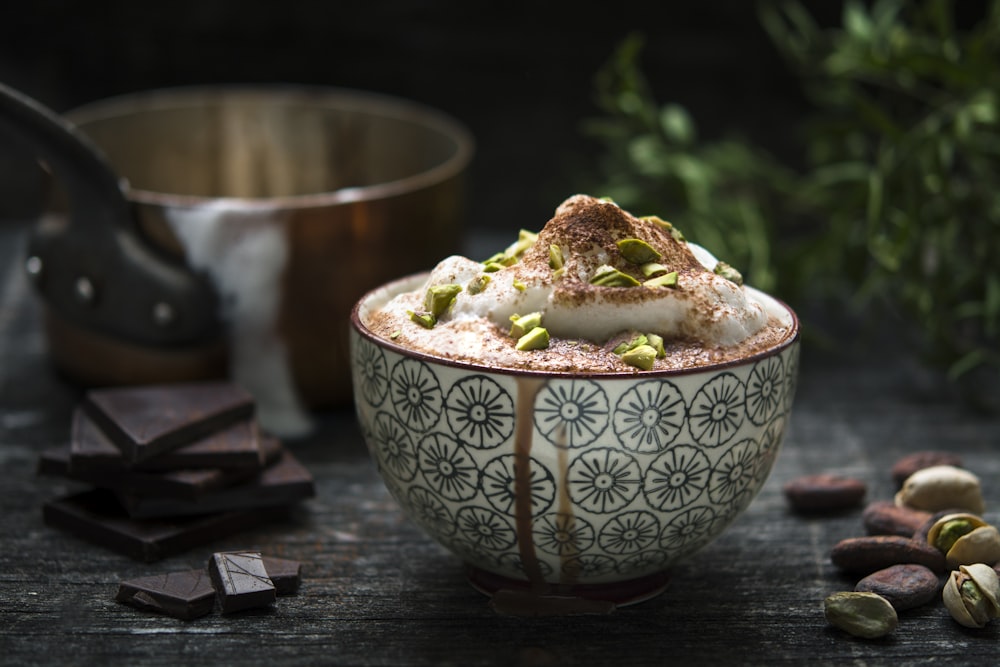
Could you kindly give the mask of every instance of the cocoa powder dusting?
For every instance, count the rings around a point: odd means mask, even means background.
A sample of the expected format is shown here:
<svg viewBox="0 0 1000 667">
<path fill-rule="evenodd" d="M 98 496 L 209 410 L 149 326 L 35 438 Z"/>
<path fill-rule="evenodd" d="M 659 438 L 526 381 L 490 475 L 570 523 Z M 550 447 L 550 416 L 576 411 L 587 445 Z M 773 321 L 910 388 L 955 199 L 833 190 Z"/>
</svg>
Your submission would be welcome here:
<svg viewBox="0 0 1000 667">
<path fill-rule="evenodd" d="M 644 372 L 626 364 L 612 351 L 619 343 L 630 340 L 641 332 L 625 331 L 602 344 L 582 340 L 551 338 L 548 348 L 541 350 L 519 351 L 514 348 L 516 341 L 499 328 L 487 322 L 455 321 L 438 323 L 439 335 L 450 328 L 456 335 L 437 339 L 452 341 L 436 350 L 424 350 L 421 343 L 422 326 L 408 322 L 395 332 L 390 328 L 398 323 L 390 321 L 388 326 L 376 314 L 369 323 L 369 328 L 380 337 L 391 340 L 406 348 L 420 350 L 434 357 L 495 368 L 565 373 L 637 373 Z M 708 347 L 695 340 L 665 340 L 666 357 L 656 359 L 652 371 L 678 370 L 702 367 L 734 361 L 772 349 L 787 339 L 791 331 L 773 317 L 768 326 L 734 347 Z M 469 334 L 477 340 L 476 349 L 463 344 Z"/>
<path fill-rule="evenodd" d="M 616 205 L 579 194 L 564 201 L 516 264 L 523 295 L 540 286 L 550 287 L 549 306 L 569 306 L 569 312 L 585 306 L 580 318 L 589 323 L 600 323 L 603 331 L 615 332 L 615 324 L 600 317 L 605 312 L 615 313 L 618 304 L 634 305 L 633 312 L 664 307 L 664 290 L 669 292 L 670 307 L 682 302 L 684 318 L 673 323 L 671 335 L 658 331 L 636 331 L 626 327 L 604 340 L 560 337 L 555 324 L 542 323 L 551 335 L 547 349 L 518 351 L 505 318 L 444 314 L 430 330 L 399 315 L 403 307 L 418 313 L 422 308 L 423 292 L 397 296 L 395 315 L 380 311 L 372 313 L 366 323 L 374 334 L 402 346 L 438 358 L 492 368 L 563 373 L 644 373 L 622 361 L 612 350 L 640 334 L 659 333 L 664 339 L 665 357 L 656 359 L 652 371 L 675 371 L 731 362 L 777 348 L 793 334 L 793 325 L 769 315 L 766 325 L 734 345 L 724 346 L 706 342 L 705 331 L 714 330 L 721 318 L 733 316 L 725 294 L 737 288 L 702 265 L 687 243 L 676 239 L 671 230 L 651 221 L 637 218 Z M 656 262 L 678 273 L 676 286 L 658 288 L 602 286 L 589 283 L 597 268 L 607 264 L 641 282 L 646 279 L 640 266 L 625 259 L 616 242 L 631 238 L 643 241 L 662 255 Z M 558 247 L 565 262 L 557 278 L 550 262 L 550 247 Z M 483 298 L 500 300 L 496 292 L 500 281 L 495 277 L 480 290 Z M 437 276 L 446 282 L 457 280 L 455 275 Z"/>
<path fill-rule="evenodd" d="M 615 300 L 640 303 L 656 300 L 653 290 L 627 290 L 612 288 L 597 289 L 587 281 L 599 264 L 608 264 L 641 282 L 646 279 L 639 267 L 624 260 L 616 245 L 618 241 L 628 238 L 640 238 L 659 251 L 663 256 L 660 263 L 679 273 L 678 285 L 683 283 L 685 274 L 701 273 L 706 271 L 684 243 L 678 241 L 666 230 L 651 222 L 641 220 L 617 206 L 607 204 L 583 195 L 577 195 L 564 202 L 539 234 L 537 243 L 524 254 L 522 264 L 534 274 L 549 275 L 549 247 L 554 244 L 560 246 L 567 260 L 565 277 L 555 283 L 554 301 L 578 305 L 602 297 L 602 292 L 613 290 Z"/>
</svg>

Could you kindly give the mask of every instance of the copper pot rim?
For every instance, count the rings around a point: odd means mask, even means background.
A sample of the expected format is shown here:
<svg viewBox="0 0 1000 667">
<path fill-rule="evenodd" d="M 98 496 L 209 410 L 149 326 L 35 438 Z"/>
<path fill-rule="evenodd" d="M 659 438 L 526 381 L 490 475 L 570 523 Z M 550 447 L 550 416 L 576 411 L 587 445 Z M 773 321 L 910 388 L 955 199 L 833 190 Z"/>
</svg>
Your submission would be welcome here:
<svg viewBox="0 0 1000 667">
<path fill-rule="evenodd" d="M 798 344 L 801 336 L 800 322 L 796 313 L 789 305 L 777 298 L 750 287 L 754 294 L 772 302 L 773 306 L 787 314 L 791 321 L 789 333 L 782 341 L 767 349 L 754 354 L 727 361 L 686 368 L 644 371 L 640 372 L 622 371 L 591 372 L 585 371 L 552 371 L 498 367 L 442 357 L 405 347 L 377 335 L 369 329 L 363 321 L 361 312 L 367 303 L 382 293 L 396 294 L 419 285 L 430 273 L 423 272 L 398 278 L 368 292 L 358 300 L 352 308 L 350 322 L 352 330 L 371 343 L 401 355 L 433 364 L 469 371 L 524 377 L 562 379 L 625 380 L 633 381 L 688 376 L 719 371 L 753 364 L 764 359 L 777 356 Z"/>
<path fill-rule="evenodd" d="M 123 177 L 123 185 L 127 198 L 134 203 L 173 208 L 193 208 L 211 205 L 240 210 L 279 210 L 317 208 L 388 199 L 409 194 L 444 183 L 461 175 L 467 168 L 475 153 L 475 141 L 469 129 L 456 118 L 438 109 L 404 98 L 382 93 L 343 87 L 284 84 L 223 84 L 170 87 L 111 96 L 75 108 L 62 115 L 79 128 L 89 123 L 146 113 L 188 108 L 225 99 L 261 97 L 269 100 L 311 105 L 320 108 L 360 111 L 385 118 L 411 122 L 451 140 L 456 147 L 449 157 L 435 166 L 403 178 L 370 185 L 347 187 L 325 192 L 267 197 L 241 197 L 176 194 L 131 187 Z"/>
</svg>

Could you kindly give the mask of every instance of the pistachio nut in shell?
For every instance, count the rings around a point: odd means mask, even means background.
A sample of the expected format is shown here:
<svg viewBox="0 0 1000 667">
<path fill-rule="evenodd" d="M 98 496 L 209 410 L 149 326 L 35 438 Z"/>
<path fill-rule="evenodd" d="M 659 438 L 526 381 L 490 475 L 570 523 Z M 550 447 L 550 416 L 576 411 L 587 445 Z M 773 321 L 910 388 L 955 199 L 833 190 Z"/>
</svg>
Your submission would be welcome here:
<svg viewBox="0 0 1000 667">
<path fill-rule="evenodd" d="M 836 592 L 824 600 L 824 614 L 830 624 L 855 636 L 872 639 L 884 636 L 894 631 L 898 624 L 897 612 L 888 600 L 877 594 L 869 592 L 851 592 Z"/>
<path fill-rule="evenodd" d="M 928 530 L 926 538 L 928 543 L 937 548 L 946 554 L 959 538 L 970 533 L 976 529 L 988 525 L 980 516 L 963 512 L 955 512 L 938 517 Z"/>
<path fill-rule="evenodd" d="M 976 528 L 970 532 L 958 538 L 946 554 L 946 562 L 949 568 L 956 568 L 961 565 L 980 563 L 992 565 L 1000 561 L 1000 533 L 995 526 L 988 525 Z"/>
<path fill-rule="evenodd" d="M 952 571 L 944 585 L 942 596 L 945 605 L 952 617 L 961 625 L 972 628 L 982 628 L 1000 614 L 1000 579 L 994 569 L 987 564 L 977 563 L 970 565 L 961 565 L 957 571 Z"/>
<path fill-rule="evenodd" d="M 891 467 L 891 476 L 897 488 L 901 488 L 907 478 L 918 470 L 938 465 L 949 465 L 962 468 L 963 462 L 960 456 L 951 452 L 930 450 L 913 452 L 897 460 Z"/>
<path fill-rule="evenodd" d="M 979 478 L 971 472 L 948 465 L 941 465 L 925 468 L 917 471 L 907 478 L 899 492 L 894 496 L 897 505 L 933 512 L 950 508 L 961 508 L 978 515 L 982 514 L 985 509 Z"/>
</svg>

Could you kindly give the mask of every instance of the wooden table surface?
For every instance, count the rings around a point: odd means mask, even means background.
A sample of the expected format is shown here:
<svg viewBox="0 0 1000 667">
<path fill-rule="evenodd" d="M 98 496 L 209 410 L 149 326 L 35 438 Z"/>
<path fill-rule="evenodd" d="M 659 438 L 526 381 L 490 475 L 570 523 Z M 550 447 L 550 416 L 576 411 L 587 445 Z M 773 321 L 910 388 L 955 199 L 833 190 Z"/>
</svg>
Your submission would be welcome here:
<svg viewBox="0 0 1000 667">
<path fill-rule="evenodd" d="M 656 599 L 599 616 L 529 618 L 500 615 L 465 581 L 462 565 L 405 519 L 374 473 L 349 409 L 323 416 L 319 433 L 290 447 L 315 475 L 318 496 L 296 509 L 289 521 L 233 536 L 156 563 L 142 563 L 83 542 L 42 524 L 41 504 L 79 487 L 62 479 L 37 477 L 34 470 L 42 448 L 67 442 L 70 416 L 81 392 L 55 375 L 48 364 L 37 304 L 22 275 L 23 224 L 0 224 L 0 663 L 6 665 L 173 665 L 177 664 L 360 665 L 648 665 L 722 663 L 764 664 L 994 664 L 997 656 L 1000 621 L 976 632 L 957 626 L 939 602 L 901 614 L 899 629 L 887 639 L 855 640 L 825 624 L 821 603 L 828 593 L 853 588 L 854 580 L 839 574 L 829 562 L 829 550 L 839 539 L 862 534 L 859 510 L 828 518 L 805 518 L 789 513 L 780 489 L 784 481 L 801 474 L 828 471 L 855 476 L 869 483 L 868 500 L 889 499 L 894 491 L 888 468 L 901 455 L 923 449 L 953 450 L 981 477 L 992 522 L 1000 505 L 1000 420 L 973 414 L 955 402 L 915 390 L 913 380 L 883 355 L 852 362 L 807 352 L 804 356 L 796 406 L 781 454 L 762 493 L 729 530 L 694 559 L 676 566 L 666 592 Z M 122 579 L 203 566 L 213 551 L 247 548 L 304 562 L 300 594 L 280 599 L 272 610 L 224 616 L 216 613 L 188 622 L 138 611 L 113 601 Z"/>
</svg>

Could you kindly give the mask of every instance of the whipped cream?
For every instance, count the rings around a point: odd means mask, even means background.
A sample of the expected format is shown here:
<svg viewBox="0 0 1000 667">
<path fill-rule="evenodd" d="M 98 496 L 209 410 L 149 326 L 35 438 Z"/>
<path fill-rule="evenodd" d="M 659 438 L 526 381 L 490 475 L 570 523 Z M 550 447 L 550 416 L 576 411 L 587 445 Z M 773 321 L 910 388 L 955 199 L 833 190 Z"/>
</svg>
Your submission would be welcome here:
<svg viewBox="0 0 1000 667">
<path fill-rule="evenodd" d="M 529 234 L 520 249 L 509 247 L 507 257 L 516 256 L 516 262 L 500 268 L 459 256 L 447 257 L 434 268 L 419 289 L 400 294 L 383 306 L 372 324 L 380 333 L 403 345 L 441 356 L 479 359 L 504 366 L 520 367 L 525 362 L 504 359 L 531 353 L 515 350 L 508 335 L 512 317 L 539 312 L 542 325 L 554 339 L 580 341 L 597 348 L 627 333 L 655 334 L 667 341 L 681 341 L 708 349 L 733 347 L 758 336 L 774 319 L 742 284 L 714 272 L 719 262 L 708 250 L 688 242 L 663 222 L 637 218 L 614 203 L 579 194 L 563 202 L 536 238 Z M 639 263 L 627 260 L 617 242 L 637 238 L 656 251 L 660 274 L 676 272 L 676 283 L 669 286 L 648 287 Z M 461 286 L 450 306 L 436 317 L 432 328 L 422 326 L 411 317 L 426 310 L 425 296 L 429 288 L 443 285 Z M 594 275 L 609 267 L 632 278 L 631 286 L 593 285 Z"/>
</svg>

